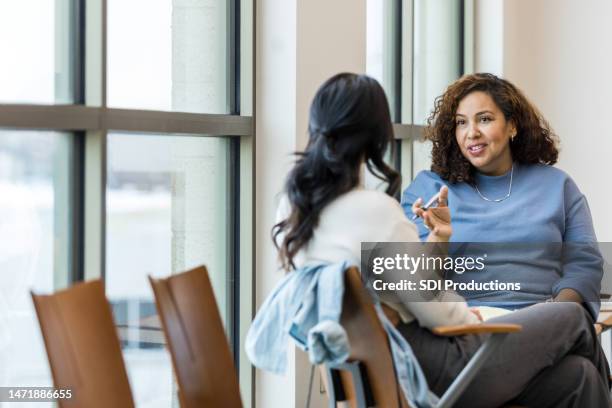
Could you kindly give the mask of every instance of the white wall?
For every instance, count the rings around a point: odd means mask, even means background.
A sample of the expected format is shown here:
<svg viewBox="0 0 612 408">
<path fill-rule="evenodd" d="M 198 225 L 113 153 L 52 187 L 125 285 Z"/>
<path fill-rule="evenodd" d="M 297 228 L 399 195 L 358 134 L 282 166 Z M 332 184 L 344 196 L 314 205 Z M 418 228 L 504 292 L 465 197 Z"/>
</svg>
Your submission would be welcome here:
<svg viewBox="0 0 612 408">
<path fill-rule="evenodd" d="M 331 2 L 324 0 L 262 0 L 257 3 L 256 84 L 256 215 L 256 294 L 258 307 L 283 275 L 278 269 L 275 251 L 270 240 L 270 230 L 273 225 L 279 193 L 291 163 L 290 153 L 305 146 L 307 139 L 307 118 L 309 104 L 316 90 L 325 79 L 341 71 L 365 72 L 366 58 L 366 7 L 365 0 L 335 0 Z M 256 407 L 264 408 L 304 406 L 308 381 L 309 367 L 303 355 L 291 352 L 289 371 L 285 377 L 268 374 L 258 370 L 256 374 Z M 325 402 L 320 398 L 312 407 L 324 406 Z M 319 395 L 317 382 L 315 386 L 315 396 Z"/>
<path fill-rule="evenodd" d="M 542 112 L 560 137 L 561 151 L 558 167 L 569 173 L 589 200 L 599 241 L 612 241 L 612 213 L 608 209 L 612 194 L 609 188 L 610 162 L 612 155 L 612 131 L 609 120 L 612 103 L 608 98 L 612 88 L 612 53 L 609 44 L 612 33 L 612 26 L 608 23 L 612 17 L 612 2 L 605 0 L 583 0 L 579 2 L 571 0 L 478 0 L 476 14 L 476 70 L 500 74 L 520 87 Z"/>
<path fill-rule="evenodd" d="M 612 157 L 612 128 L 610 124 L 612 101 L 609 97 L 612 90 L 612 49 L 610 41 L 612 37 L 612 3 L 608 0 L 541 0 L 525 2 L 507 0 L 505 6 L 504 75 L 522 88 L 548 119 L 560 137 L 562 149 L 558 166 L 569 173 L 589 200 L 597 234 L 600 241 L 612 241 L 612 213 L 609 209 L 612 198 L 610 161 Z"/>
<path fill-rule="evenodd" d="M 365 73 L 366 65 L 366 0 L 336 0 L 332 1 L 320 0 L 309 0 L 307 1 L 298 1 L 297 38 L 297 99 L 297 127 L 298 145 L 300 149 L 306 146 L 307 138 L 308 111 L 313 97 L 320 85 L 331 76 L 340 72 L 346 72 Z"/>
<path fill-rule="evenodd" d="M 288 169 L 287 153 L 295 149 L 295 133 L 296 29 L 296 0 L 262 0 L 257 3 L 256 16 L 256 72 L 255 76 L 256 92 L 256 162 L 255 189 L 256 202 L 255 217 L 256 239 L 255 255 L 256 259 L 256 300 L 257 306 L 261 305 L 264 295 L 269 293 L 275 283 L 282 275 L 277 271 L 270 243 L 269 232 L 273 222 L 276 205 L 275 195 L 281 189 L 282 181 L 281 177 Z M 256 385 L 255 390 L 257 407 L 293 406 L 294 388 L 290 377 L 280 377 L 264 373 L 258 370 L 256 374 Z"/>
</svg>

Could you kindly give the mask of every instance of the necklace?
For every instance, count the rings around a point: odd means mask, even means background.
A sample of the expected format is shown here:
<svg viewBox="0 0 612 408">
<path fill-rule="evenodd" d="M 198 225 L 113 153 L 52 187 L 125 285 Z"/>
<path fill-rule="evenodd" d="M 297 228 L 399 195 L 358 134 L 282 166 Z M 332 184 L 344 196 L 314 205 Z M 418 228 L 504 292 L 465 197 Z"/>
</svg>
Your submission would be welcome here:
<svg viewBox="0 0 612 408">
<path fill-rule="evenodd" d="M 510 180 L 508 192 L 504 197 L 497 199 L 492 199 L 488 198 L 481 193 L 476 184 L 475 182 L 473 186 L 480 197 L 485 201 L 498 203 L 503 201 L 510 197 L 512 190 L 513 173 L 514 165 L 512 164 L 510 176 Z"/>
</svg>

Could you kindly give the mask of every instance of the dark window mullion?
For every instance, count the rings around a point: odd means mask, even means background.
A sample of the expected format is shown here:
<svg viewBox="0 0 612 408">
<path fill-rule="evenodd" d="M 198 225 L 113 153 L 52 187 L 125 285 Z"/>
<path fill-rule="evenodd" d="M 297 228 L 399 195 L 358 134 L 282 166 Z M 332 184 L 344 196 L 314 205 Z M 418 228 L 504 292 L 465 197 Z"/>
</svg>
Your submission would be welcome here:
<svg viewBox="0 0 612 408">
<path fill-rule="evenodd" d="M 460 4 L 459 9 L 459 34 L 457 37 L 458 42 L 457 46 L 459 50 L 459 76 L 466 74 L 465 48 L 465 0 L 459 0 Z"/>
<path fill-rule="evenodd" d="M 85 237 L 85 141 L 86 134 L 83 130 L 72 134 L 72 146 L 73 152 L 72 156 L 70 196 L 71 216 L 70 237 L 71 243 L 70 282 L 84 281 Z M 85 105 L 85 85 L 85 0 L 73 0 L 71 14 L 72 33 L 70 45 L 71 49 L 73 80 L 73 97 L 75 105 Z"/>
<path fill-rule="evenodd" d="M 402 101 L 402 21 L 402 0 L 394 0 L 393 11 L 395 20 L 392 25 L 393 29 L 393 57 L 394 71 L 393 86 L 396 90 L 393 105 L 393 121 L 396 123 L 401 123 Z"/>
<path fill-rule="evenodd" d="M 241 47 L 240 40 L 240 0 L 228 0 L 228 21 L 227 28 L 228 48 L 227 46 L 229 72 L 228 85 L 228 99 L 229 107 L 228 112 L 233 115 L 240 115 L 240 51 Z"/>
<path fill-rule="evenodd" d="M 228 285 L 227 289 L 228 293 L 228 299 L 229 339 L 234 358 L 234 363 L 238 372 L 239 368 L 240 346 L 240 332 L 239 328 L 240 316 L 240 222 L 240 138 L 228 138 L 229 147 L 228 192 L 229 231 L 228 236 L 228 263 L 229 273 L 227 279 Z"/>
<path fill-rule="evenodd" d="M 228 193 L 229 213 L 228 256 L 227 299 L 229 337 L 236 369 L 239 373 L 240 344 L 240 250 L 240 138 L 229 138 L 229 178 Z M 228 88 L 229 113 L 233 115 L 240 115 L 240 32 L 241 28 L 240 19 L 240 0 L 229 0 L 228 5 L 228 22 L 227 26 L 229 79 Z"/>
<path fill-rule="evenodd" d="M 395 97 L 393 101 L 393 110 L 392 115 L 394 123 L 402 123 L 402 82 L 402 32 L 402 0 L 393 0 L 393 16 L 395 20 L 392 25 L 393 29 L 393 61 L 394 67 L 393 71 L 394 75 L 393 81 L 393 85 Z M 392 166 L 399 172 L 401 172 L 401 165 L 402 159 L 401 148 L 402 140 L 393 140 L 393 147 L 391 161 Z M 395 195 L 395 198 L 399 201 L 401 198 L 401 187 Z"/>
<path fill-rule="evenodd" d="M 71 220 L 70 235 L 71 245 L 70 282 L 78 282 L 84 280 L 85 234 L 84 228 L 85 224 L 85 213 L 84 209 L 85 197 L 85 132 L 76 132 L 72 134 L 72 148 L 73 150 L 71 172 L 72 172 L 70 190 Z"/>
<path fill-rule="evenodd" d="M 72 34 L 71 39 L 73 79 L 74 105 L 85 104 L 85 37 L 86 33 L 85 20 L 85 0 L 74 0 L 71 19 L 73 35 Z"/>
</svg>

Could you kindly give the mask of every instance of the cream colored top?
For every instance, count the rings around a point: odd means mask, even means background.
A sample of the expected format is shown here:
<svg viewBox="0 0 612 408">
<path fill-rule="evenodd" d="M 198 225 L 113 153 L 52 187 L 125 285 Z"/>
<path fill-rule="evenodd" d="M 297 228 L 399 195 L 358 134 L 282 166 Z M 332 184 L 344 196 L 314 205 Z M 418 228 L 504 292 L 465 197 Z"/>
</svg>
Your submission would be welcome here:
<svg viewBox="0 0 612 408">
<path fill-rule="evenodd" d="M 324 208 L 320 215 L 319 223 L 314 231 L 313 236 L 306 246 L 300 250 L 294 259 L 294 263 L 297 268 L 312 264 L 348 261 L 360 266 L 361 242 L 419 242 L 417 227 L 408 220 L 401 206 L 396 200 L 382 192 L 367 190 L 359 187 L 339 197 Z M 397 301 L 382 300 L 388 305 L 398 311 L 403 321 L 407 323 L 412 321 L 416 318 L 422 327 L 431 328 L 442 325 L 480 323 L 462 298 L 453 292 L 440 292 L 439 296 L 429 302 L 402 302 L 400 292 Z M 287 198 L 282 197 L 277 213 L 277 222 L 289 216 L 290 208 Z"/>
</svg>

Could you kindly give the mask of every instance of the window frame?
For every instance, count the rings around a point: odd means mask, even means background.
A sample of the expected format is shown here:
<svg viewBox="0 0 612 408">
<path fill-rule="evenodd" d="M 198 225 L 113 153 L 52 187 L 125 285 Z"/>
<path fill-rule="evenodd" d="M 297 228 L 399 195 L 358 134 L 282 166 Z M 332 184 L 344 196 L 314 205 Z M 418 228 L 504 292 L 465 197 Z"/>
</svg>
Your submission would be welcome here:
<svg viewBox="0 0 612 408">
<path fill-rule="evenodd" d="M 230 320 L 227 330 L 246 406 L 250 406 L 254 400 L 254 373 L 243 352 L 245 331 L 253 316 L 255 296 L 254 259 L 254 205 L 255 125 L 254 112 L 255 90 L 254 84 L 255 0 L 227 0 L 228 18 L 227 25 L 229 44 L 226 51 L 229 71 L 228 90 L 229 114 L 216 114 L 113 108 L 107 107 L 107 0 L 71 0 L 69 18 L 73 35 L 70 40 L 73 104 L 59 104 L 53 105 L 0 103 L 0 129 L 35 130 L 54 130 L 72 133 L 73 171 L 69 194 L 70 216 L 70 243 L 69 277 L 70 283 L 106 277 L 106 204 L 107 140 L 109 132 L 117 131 L 202 137 L 222 137 L 230 139 L 228 192 L 230 205 L 230 222 L 228 228 L 228 300 L 227 309 Z"/>
<path fill-rule="evenodd" d="M 390 48 L 394 54 L 390 60 L 395 65 L 392 69 L 395 73 L 392 86 L 395 94 L 394 100 L 391 104 L 394 120 L 394 133 L 396 141 L 393 163 L 395 167 L 403 176 L 402 190 L 407 187 L 414 177 L 414 143 L 423 140 L 425 125 L 414 123 L 414 85 L 414 46 L 413 42 L 415 37 L 414 6 L 414 0 L 388 0 L 393 2 L 392 6 L 396 12 L 391 15 L 394 20 L 390 27 L 393 34 L 390 38 L 393 43 Z M 474 66 L 474 0 L 460 0 L 460 13 L 459 18 L 460 31 L 464 37 L 459 39 L 460 71 L 462 75 L 473 72 Z"/>
</svg>

